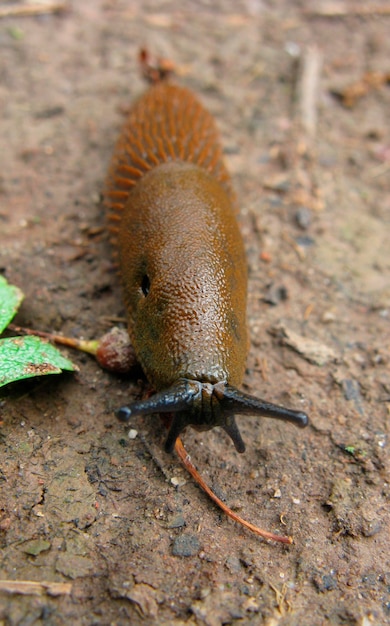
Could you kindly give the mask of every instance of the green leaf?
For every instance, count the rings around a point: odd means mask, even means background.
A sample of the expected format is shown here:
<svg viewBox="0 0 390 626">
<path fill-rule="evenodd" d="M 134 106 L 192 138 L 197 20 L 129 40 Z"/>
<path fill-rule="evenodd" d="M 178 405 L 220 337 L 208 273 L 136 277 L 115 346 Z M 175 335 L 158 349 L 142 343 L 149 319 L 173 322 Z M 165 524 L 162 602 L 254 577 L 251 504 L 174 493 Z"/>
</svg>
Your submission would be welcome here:
<svg viewBox="0 0 390 626">
<path fill-rule="evenodd" d="M 0 334 L 6 328 L 16 313 L 22 301 L 24 296 L 22 292 L 18 287 L 9 284 L 3 276 L 0 276 Z"/>
<path fill-rule="evenodd" d="M 47 551 L 51 547 L 51 543 L 47 540 L 41 539 L 35 539 L 23 542 L 21 549 L 24 553 L 34 556 L 38 555 L 42 552 Z"/>
<path fill-rule="evenodd" d="M 63 370 L 74 371 L 78 369 L 75 365 L 61 354 L 57 348 L 37 337 L 31 336 L 25 336 L 21 337 L 16 337 L 0 339 L 0 387 L 16 381 L 32 377 L 50 374 L 58 374 Z"/>
</svg>

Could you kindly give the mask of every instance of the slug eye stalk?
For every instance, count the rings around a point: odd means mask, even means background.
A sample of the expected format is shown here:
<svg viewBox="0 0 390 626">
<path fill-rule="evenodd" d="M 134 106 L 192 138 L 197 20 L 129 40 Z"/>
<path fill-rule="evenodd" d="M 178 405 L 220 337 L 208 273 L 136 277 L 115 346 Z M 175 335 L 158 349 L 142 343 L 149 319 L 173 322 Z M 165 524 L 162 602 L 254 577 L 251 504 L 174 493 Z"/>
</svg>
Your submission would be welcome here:
<svg viewBox="0 0 390 626">
<path fill-rule="evenodd" d="M 286 408 L 252 396 L 222 382 L 214 384 L 201 382 L 184 378 L 179 380 L 167 390 L 160 391 L 148 398 L 120 408 L 115 414 L 121 421 L 128 422 L 133 416 L 154 413 L 172 413 L 173 417 L 165 445 L 166 452 L 172 452 L 175 446 L 176 441 L 185 428 L 190 425 L 200 431 L 209 430 L 217 426 L 222 427 L 232 440 L 237 451 L 241 453 L 245 452 L 245 446 L 235 420 L 235 414 L 239 414 L 268 417 L 290 422 L 301 428 L 305 427 L 309 421 L 306 413 Z"/>
</svg>

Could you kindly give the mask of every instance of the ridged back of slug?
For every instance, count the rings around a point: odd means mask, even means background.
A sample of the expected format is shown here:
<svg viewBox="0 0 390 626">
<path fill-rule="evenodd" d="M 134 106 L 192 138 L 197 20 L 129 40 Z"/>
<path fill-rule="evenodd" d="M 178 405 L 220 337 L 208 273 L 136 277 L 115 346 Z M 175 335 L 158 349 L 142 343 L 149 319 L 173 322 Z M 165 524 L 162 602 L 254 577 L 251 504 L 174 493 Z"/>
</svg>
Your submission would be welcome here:
<svg viewBox="0 0 390 626">
<path fill-rule="evenodd" d="M 199 165 L 221 184 L 234 203 L 234 198 L 229 175 L 223 163 L 218 131 L 213 118 L 188 89 L 162 82 L 150 88 L 133 106 L 120 134 L 107 176 L 105 194 L 106 203 L 110 211 L 110 218 L 113 223 L 120 220 L 120 213 L 126 204 L 130 189 L 149 171 L 160 164 L 173 161 L 182 161 Z M 112 230 L 115 237 L 116 231 L 114 223 Z"/>
</svg>

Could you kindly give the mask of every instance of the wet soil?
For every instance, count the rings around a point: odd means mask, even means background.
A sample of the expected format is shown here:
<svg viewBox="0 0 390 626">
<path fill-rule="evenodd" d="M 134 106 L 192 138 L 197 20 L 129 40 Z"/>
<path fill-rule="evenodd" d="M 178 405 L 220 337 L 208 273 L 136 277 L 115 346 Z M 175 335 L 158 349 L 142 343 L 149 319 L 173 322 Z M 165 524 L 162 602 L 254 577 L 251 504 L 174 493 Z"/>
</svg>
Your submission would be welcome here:
<svg viewBox="0 0 390 626">
<path fill-rule="evenodd" d="M 224 517 L 190 479 L 176 457 L 163 453 L 164 429 L 155 415 L 134 420 L 135 439 L 112 415 L 115 408 L 146 391 L 146 381 L 107 374 L 87 355 L 68 353 L 80 368 L 80 373 L 25 382 L 8 390 L 0 402 L 0 624 L 35 624 L 166 624 L 369 625 L 390 623 L 389 492 L 390 325 L 389 235 L 390 199 L 390 87 L 371 88 L 348 109 L 336 94 L 369 71 L 390 72 L 389 14 L 356 15 L 346 2 L 344 15 L 329 17 L 312 13 L 314 2 L 131 2 L 108 0 L 74 3 L 66 14 L 0 20 L 0 269 L 9 281 L 23 289 L 26 298 L 15 321 L 21 325 L 86 338 L 101 336 L 124 311 L 119 282 L 113 265 L 100 196 L 105 173 L 125 109 L 145 88 L 136 60 L 140 45 L 176 62 L 178 82 L 192 89 L 216 117 L 237 194 L 250 271 L 248 313 L 251 345 L 243 388 L 269 400 L 307 411 L 312 421 L 304 432 L 271 420 L 238 418 L 248 451 L 239 456 L 223 432 L 185 433 L 184 443 L 205 478 L 236 512 L 263 527 L 295 538 L 289 547 L 264 542 Z M 65 586 L 35 588 L 6 590 L 5 581 L 57 582 Z M 318 85 L 304 82 L 305 66 L 322 54 Z M 316 107 L 301 108 L 307 94 Z M 316 127 L 306 116 L 316 110 Z"/>
</svg>

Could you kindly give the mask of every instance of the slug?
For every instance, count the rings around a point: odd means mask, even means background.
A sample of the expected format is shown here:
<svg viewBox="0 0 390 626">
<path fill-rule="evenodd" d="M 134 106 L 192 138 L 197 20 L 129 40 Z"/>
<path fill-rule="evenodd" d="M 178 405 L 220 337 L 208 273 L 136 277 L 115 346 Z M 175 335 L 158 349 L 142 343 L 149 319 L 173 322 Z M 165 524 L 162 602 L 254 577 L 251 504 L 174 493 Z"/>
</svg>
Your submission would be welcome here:
<svg viewBox="0 0 390 626">
<path fill-rule="evenodd" d="M 246 322 L 247 270 L 244 246 L 236 217 L 236 202 L 229 175 L 223 161 L 217 128 L 213 118 L 188 89 L 161 81 L 149 89 L 133 106 L 117 143 L 107 177 L 105 194 L 114 242 L 117 250 L 128 322 L 128 330 L 135 353 L 155 393 L 149 397 L 121 408 L 116 412 L 120 420 L 127 421 L 134 415 L 154 413 L 172 414 L 165 450 L 171 453 L 180 434 L 189 425 L 200 431 L 221 427 L 230 437 L 238 452 L 244 452 L 245 446 L 235 420 L 236 413 L 271 417 L 291 422 L 300 427 L 307 426 L 308 418 L 304 412 L 288 409 L 254 397 L 239 390 L 243 378 L 248 348 L 248 335 Z"/>
</svg>

